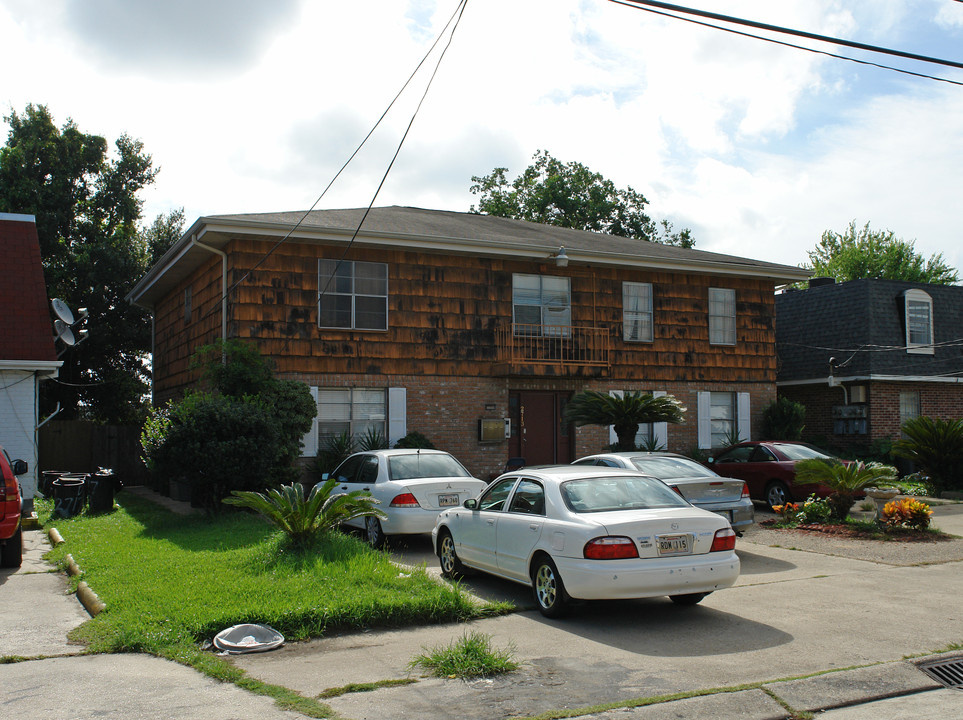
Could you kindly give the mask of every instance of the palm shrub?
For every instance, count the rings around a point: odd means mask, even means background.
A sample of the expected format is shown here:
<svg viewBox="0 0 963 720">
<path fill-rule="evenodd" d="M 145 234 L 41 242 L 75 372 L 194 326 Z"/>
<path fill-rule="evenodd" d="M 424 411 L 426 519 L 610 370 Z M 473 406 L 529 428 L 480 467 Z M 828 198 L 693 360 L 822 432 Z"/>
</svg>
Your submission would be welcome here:
<svg viewBox="0 0 963 720">
<path fill-rule="evenodd" d="M 796 463 L 794 483 L 799 484 L 822 484 L 832 488 L 832 494 L 827 498 L 832 509 L 831 518 L 838 520 L 844 520 L 853 504 L 856 496 L 867 488 L 896 481 L 897 471 L 891 466 L 878 463 L 867 463 L 859 462 L 846 464 L 839 460 L 809 459 Z"/>
<path fill-rule="evenodd" d="M 921 416 L 905 422 L 901 428 L 905 437 L 895 442 L 892 448 L 893 454 L 916 463 L 930 478 L 936 492 L 948 489 L 958 489 L 963 487 L 963 419 L 945 420 L 934 419 L 927 416 Z"/>
<path fill-rule="evenodd" d="M 780 396 L 762 411 L 762 431 L 765 438 L 773 440 L 782 440 L 797 441 L 801 439 L 803 430 L 805 426 L 805 406 L 800 403 L 790 400 L 784 396 Z"/>
<path fill-rule="evenodd" d="M 333 478 L 314 486 L 306 497 L 303 484 L 295 483 L 264 492 L 246 491 L 232 491 L 231 496 L 221 500 L 225 504 L 248 508 L 257 512 L 283 531 L 295 545 L 303 546 L 318 535 L 335 529 L 343 523 L 361 517 L 371 515 L 384 519 L 386 514 L 374 506 L 379 503 L 367 491 L 357 490 L 345 493 L 331 494 L 339 482 Z"/>
<path fill-rule="evenodd" d="M 684 414 L 686 410 L 676 398 L 670 395 L 658 397 L 640 391 L 626 392 L 622 397 L 592 390 L 587 390 L 572 397 L 566 406 L 564 416 L 566 422 L 572 423 L 578 427 L 588 425 L 613 426 L 618 440 L 618 450 L 630 451 L 635 449 L 634 442 L 640 424 L 644 423 L 667 422 L 677 424 L 684 422 Z"/>
</svg>

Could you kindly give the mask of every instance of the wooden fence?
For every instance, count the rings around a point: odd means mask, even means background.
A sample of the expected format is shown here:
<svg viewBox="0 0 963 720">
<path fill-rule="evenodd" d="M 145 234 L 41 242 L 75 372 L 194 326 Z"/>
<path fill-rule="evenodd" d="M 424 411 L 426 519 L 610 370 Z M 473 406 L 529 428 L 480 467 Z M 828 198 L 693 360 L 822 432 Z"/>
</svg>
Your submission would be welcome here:
<svg viewBox="0 0 963 720">
<path fill-rule="evenodd" d="M 102 425 L 83 421 L 53 421 L 43 426 L 39 432 L 39 470 L 59 470 L 73 472 L 95 472 L 99 467 L 111 468 L 117 478 L 127 485 L 145 484 L 147 477 L 147 471 L 141 459 L 140 434 L 142 428 L 135 426 Z"/>
</svg>

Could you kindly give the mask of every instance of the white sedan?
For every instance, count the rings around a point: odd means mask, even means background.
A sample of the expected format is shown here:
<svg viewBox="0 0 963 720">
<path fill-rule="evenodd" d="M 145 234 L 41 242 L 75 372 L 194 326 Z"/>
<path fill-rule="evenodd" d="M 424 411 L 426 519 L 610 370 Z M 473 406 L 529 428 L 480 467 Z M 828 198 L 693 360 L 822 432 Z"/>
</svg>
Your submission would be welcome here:
<svg viewBox="0 0 963 720">
<path fill-rule="evenodd" d="M 635 471 L 602 467 L 559 466 L 542 468 L 525 468 L 501 475 L 480 496 L 439 514 L 432 537 L 444 577 L 455 577 L 472 568 L 530 586 L 540 611 L 548 617 L 562 616 L 571 599 L 628 599 L 668 595 L 676 604 L 696 604 L 709 593 L 735 584 L 741 565 L 734 549 L 736 536 L 728 521 L 718 514 L 695 508 L 657 479 Z"/>
<path fill-rule="evenodd" d="M 397 449 L 362 452 L 351 455 L 323 479 L 336 478 L 341 484 L 341 490 L 345 492 L 360 490 L 369 492 L 379 503 L 379 507 L 388 517 L 383 520 L 371 515 L 351 521 L 347 525 L 364 529 L 366 540 L 374 547 L 383 546 L 388 535 L 425 534 L 432 532 L 438 512 L 447 507 L 458 506 L 467 499 L 476 496 L 485 486 L 484 482 L 474 477 L 449 453 L 437 450 L 417 449 Z"/>
</svg>

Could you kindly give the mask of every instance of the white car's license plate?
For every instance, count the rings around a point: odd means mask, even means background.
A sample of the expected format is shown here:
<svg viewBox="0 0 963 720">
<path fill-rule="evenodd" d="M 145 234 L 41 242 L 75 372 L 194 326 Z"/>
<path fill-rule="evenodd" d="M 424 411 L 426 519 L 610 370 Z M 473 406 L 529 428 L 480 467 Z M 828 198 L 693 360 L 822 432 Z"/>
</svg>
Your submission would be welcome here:
<svg viewBox="0 0 963 720">
<path fill-rule="evenodd" d="M 689 534 L 681 534 L 679 535 L 662 535 L 657 537 L 659 555 L 670 555 L 691 554 L 692 550 L 692 536 Z"/>
<path fill-rule="evenodd" d="M 459 496 L 456 494 L 442 494 L 438 496 L 438 501 L 439 507 L 446 507 L 457 506 L 459 501 Z"/>
</svg>

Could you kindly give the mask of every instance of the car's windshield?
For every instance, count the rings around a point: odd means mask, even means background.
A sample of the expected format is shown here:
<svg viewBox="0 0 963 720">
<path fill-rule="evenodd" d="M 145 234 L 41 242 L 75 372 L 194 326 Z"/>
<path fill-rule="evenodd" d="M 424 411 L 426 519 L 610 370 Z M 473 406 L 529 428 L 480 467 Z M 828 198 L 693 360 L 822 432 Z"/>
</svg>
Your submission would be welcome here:
<svg viewBox="0 0 963 720">
<path fill-rule="evenodd" d="M 633 510 L 687 506 L 687 502 L 656 478 L 637 476 L 610 476 L 608 477 L 593 477 L 567 481 L 561 485 L 562 497 L 569 508 L 575 512 L 584 513 L 623 510 Z"/>
<path fill-rule="evenodd" d="M 815 448 L 809 446 L 797 444 L 776 444 L 773 446 L 790 460 L 826 459 L 833 457 Z"/>
<path fill-rule="evenodd" d="M 434 453 L 414 453 L 402 455 L 390 456 L 388 460 L 389 476 L 391 480 L 404 480 L 418 478 L 451 477 L 471 477 L 470 473 L 451 455 Z"/>
<path fill-rule="evenodd" d="M 682 458 L 662 457 L 632 457 L 632 462 L 638 470 L 662 480 L 714 476 L 715 473 L 694 461 Z"/>
</svg>

